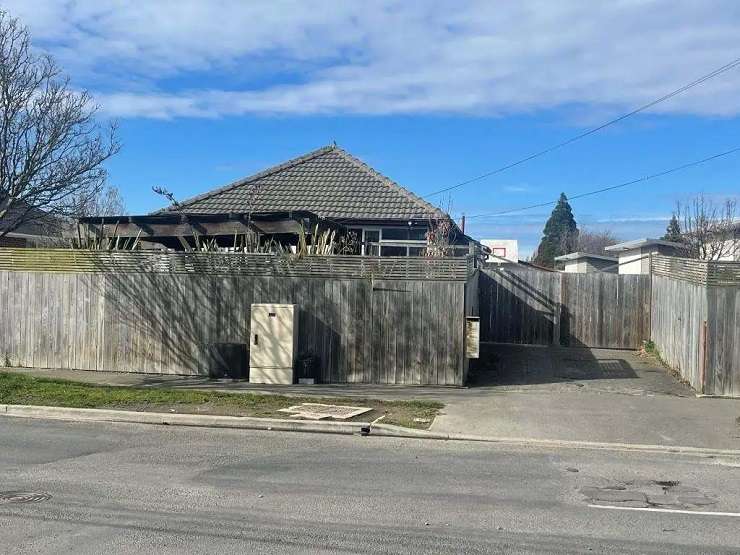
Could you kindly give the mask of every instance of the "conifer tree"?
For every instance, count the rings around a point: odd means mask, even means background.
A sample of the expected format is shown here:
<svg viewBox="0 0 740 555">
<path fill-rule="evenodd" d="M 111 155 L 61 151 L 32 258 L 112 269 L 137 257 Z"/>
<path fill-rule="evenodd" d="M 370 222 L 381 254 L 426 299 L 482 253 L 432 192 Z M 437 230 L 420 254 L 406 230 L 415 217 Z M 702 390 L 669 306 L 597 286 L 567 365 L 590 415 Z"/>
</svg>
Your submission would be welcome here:
<svg viewBox="0 0 740 555">
<path fill-rule="evenodd" d="M 676 214 L 674 212 L 666 229 L 666 234 L 661 238 L 668 241 L 677 242 L 681 242 L 682 238 L 681 228 Z"/>
<path fill-rule="evenodd" d="M 543 236 L 537 250 L 537 255 L 534 262 L 539 265 L 552 268 L 554 264 L 554 258 L 574 251 L 577 245 L 578 233 L 577 225 L 573 215 L 571 207 L 565 194 L 562 193 L 544 228 Z"/>
</svg>

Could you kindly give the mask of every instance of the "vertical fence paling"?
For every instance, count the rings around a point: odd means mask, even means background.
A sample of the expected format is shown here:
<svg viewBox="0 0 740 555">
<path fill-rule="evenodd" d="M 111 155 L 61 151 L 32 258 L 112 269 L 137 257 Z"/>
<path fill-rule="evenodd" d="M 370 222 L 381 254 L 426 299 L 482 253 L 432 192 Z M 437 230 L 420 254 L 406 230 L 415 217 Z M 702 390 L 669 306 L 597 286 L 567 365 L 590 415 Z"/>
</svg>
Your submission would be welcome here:
<svg viewBox="0 0 740 555">
<path fill-rule="evenodd" d="M 649 300 L 650 283 L 649 276 L 605 274 L 601 273 L 573 274 L 501 267 L 489 268 L 481 271 L 480 285 L 481 335 L 483 340 L 492 342 L 590 347 L 638 349 L 649 336 L 650 319 Z"/>
<path fill-rule="evenodd" d="M 652 261 L 653 283 L 651 336 L 664 361 L 676 370 L 698 391 L 713 395 L 740 396 L 740 262 L 714 261 L 704 261 L 672 257 L 656 256 Z"/>
<path fill-rule="evenodd" d="M 468 259 L 386 259 L 362 257 L 308 257 L 297 260 L 266 255 L 240 256 L 205 253 L 145 253 L 28 249 L 0 249 L 0 299 L 6 300 L 0 306 L 0 362 L 23 366 L 202 375 L 209 371 L 209 346 L 215 343 L 249 343 L 250 306 L 257 302 L 293 303 L 299 306 L 299 352 L 313 352 L 321 362 L 323 379 L 344 382 L 462 385 L 465 375 L 463 335 L 466 308 L 465 293 L 472 268 Z"/>
</svg>

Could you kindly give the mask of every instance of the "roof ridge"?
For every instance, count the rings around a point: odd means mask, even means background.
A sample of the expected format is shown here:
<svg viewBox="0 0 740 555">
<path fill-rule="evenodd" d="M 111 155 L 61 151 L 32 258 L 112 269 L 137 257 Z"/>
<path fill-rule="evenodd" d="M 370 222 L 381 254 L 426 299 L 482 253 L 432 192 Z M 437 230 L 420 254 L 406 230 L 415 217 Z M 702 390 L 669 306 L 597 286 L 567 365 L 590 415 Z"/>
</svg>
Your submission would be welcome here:
<svg viewBox="0 0 740 555">
<path fill-rule="evenodd" d="M 155 214 L 164 212 L 180 210 L 187 205 L 203 200 L 250 183 L 257 180 L 278 172 L 301 164 L 339 148 L 333 144 L 322 147 L 300 156 L 291 159 L 251 175 L 237 180 L 225 185 L 201 194 L 186 199 L 178 203 L 179 206 L 172 205 L 153 212 Z"/>
<path fill-rule="evenodd" d="M 411 201 L 426 210 L 430 210 L 443 218 L 445 217 L 451 219 L 449 215 L 439 208 L 426 201 L 401 185 L 376 170 L 363 161 L 336 145 L 332 145 L 332 149 L 342 156 L 343 158 L 357 166 L 377 179 L 391 189 L 403 195 Z"/>
</svg>

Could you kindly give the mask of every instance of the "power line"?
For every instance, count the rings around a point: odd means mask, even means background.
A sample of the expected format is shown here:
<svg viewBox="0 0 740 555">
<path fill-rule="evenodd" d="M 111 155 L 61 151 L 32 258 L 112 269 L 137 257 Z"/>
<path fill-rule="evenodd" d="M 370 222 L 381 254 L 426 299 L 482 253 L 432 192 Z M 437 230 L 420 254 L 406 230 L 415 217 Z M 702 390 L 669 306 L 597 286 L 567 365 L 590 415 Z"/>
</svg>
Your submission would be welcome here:
<svg viewBox="0 0 740 555">
<path fill-rule="evenodd" d="M 494 170 L 453 185 L 425 195 L 421 198 L 426 198 L 452 190 L 497 174 L 554 151 L 593 134 L 605 128 L 615 124 L 676 96 L 740 65 L 740 57 L 693 81 L 665 95 L 616 118 L 564 141 L 532 154 Z"/>
<path fill-rule="evenodd" d="M 598 189 L 575 195 L 569 197 L 569 201 L 629 186 L 638 183 L 644 182 L 668 175 L 686 169 L 703 164 L 716 159 L 740 152 L 740 146 L 724 152 L 723 152 L 698 160 L 687 163 L 656 173 L 645 176 L 615 185 Z M 493 217 L 556 204 L 559 201 L 555 200 L 542 203 L 490 213 L 485 213 L 466 216 L 466 220 L 482 217 Z"/>
</svg>

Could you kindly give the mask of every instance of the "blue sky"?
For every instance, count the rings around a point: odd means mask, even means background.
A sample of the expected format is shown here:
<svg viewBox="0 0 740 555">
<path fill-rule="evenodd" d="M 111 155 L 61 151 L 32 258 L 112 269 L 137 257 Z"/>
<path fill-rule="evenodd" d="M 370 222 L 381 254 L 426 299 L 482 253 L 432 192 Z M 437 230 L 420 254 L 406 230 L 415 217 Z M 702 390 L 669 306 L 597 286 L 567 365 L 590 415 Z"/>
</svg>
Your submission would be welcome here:
<svg viewBox="0 0 740 555">
<path fill-rule="evenodd" d="M 256 2 L 202 1 L 154 2 L 9 0 L 2 6 L 29 26 L 36 48 L 52 53 L 70 75 L 74 86 L 91 90 L 101 107 L 101 118 L 117 118 L 124 150 L 108 163 L 110 181 L 121 189 L 130 212 L 147 212 L 163 205 L 150 187 L 163 184 L 181 198 L 204 191 L 334 141 L 420 196 L 488 171 L 564 139 L 680 86 L 740 56 L 740 5 L 733 1 L 493 2 L 488 1 L 430 2 L 377 0 L 373 2 Z M 618 183 L 740 146 L 737 115 L 740 110 L 740 70 L 734 70 L 642 114 L 565 148 L 494 177 L 457 189 L 449 196 L 430 198 L 456 216 L 494 212 L 555 199 L 562 190 L 570 195 Z M 573 202 L 576 219 L 586 229 L 609 229 L 624 239 L 661 234 L 676 202 L 701 192 L 718 201 L 739 195 L 740 154 L 661 179 Z M 505 216 L 470 218 L 468 229 L 477 238 L 516 238 L 525 255 L 536 245 L 550 209 L 535 209 Z"/>
</svg>

